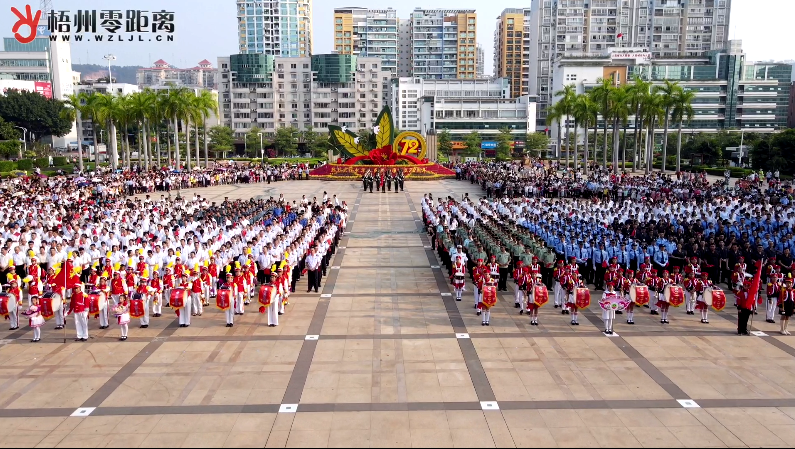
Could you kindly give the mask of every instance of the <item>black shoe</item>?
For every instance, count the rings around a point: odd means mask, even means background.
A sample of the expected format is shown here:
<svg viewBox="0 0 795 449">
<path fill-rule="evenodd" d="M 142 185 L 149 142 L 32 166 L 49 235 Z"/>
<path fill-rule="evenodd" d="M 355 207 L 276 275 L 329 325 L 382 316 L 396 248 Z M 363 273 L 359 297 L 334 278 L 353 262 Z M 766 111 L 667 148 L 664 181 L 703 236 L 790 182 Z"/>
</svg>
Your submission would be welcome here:
<svg viewBox="0 0 795 449">
<path fill-rule="evenodd" d="M 520 308 L 520 304 L 516 303 L 515 304 L 515 308 Z"/>
<path fill-rule="evenodd" d="M 623 311 L 616 311 L 617 316 L 618 315 L 622 315 L 623 313 Z"/>
<path fill-rule="evenodd" d="M 561 313 L 563 315 L 567 314 L 566 313 L 566 310 L 562 310 Z"/>
<path fill-rule="evenodd" d="M 226 327 L 230 327 L 233 325 L 231 323 L 227 323 L 226 326 Z"/>
<path fill-rule="evenodd" d="M 579 322 L 575 322 L 574 324 L 575 326 L 579 326 L 580 323 Z"/>
<path fill-rule="evenodd" d="M 560 307 L 558 305 L 554 305 L 554 309 L 555 307 L 556 309 Z"/>
<path fill-rule="evenodd" d="M 490 323 L 488 322 L 486 322 L 486 326 L 490 326 Z"/>
<path fill-rule="evenodd" d="M 12 331 L 19 329 L 19 327 L 14 327 L 12 328 L 8 329 Z"/>
<path fill-rule="evenodd" d="M 572 320 L 570 324 L 573 325 L 575 325 L 575 321 Z"/>
<path fill-rule="evenodd" d="M 742 332 L 741 335 L 748 336 L 750 335 L 749 332 L 745 331 L 747 332 Z"/>
<path fill-rule="evenodd" d="M 460 298 L 456 298 L 457 303 L 458 302 L 462 301 L 462 299 Z"/>
<path fill-rule="evenodd" d="M 662 324 L 666 323 L 664 322 L 666 321 L 661 319 L 660 322 Z"/>
<path fill-rule="evenodd" d="M 651 311 L 650 314 L 653 315 L 658 315 L 660 314 L 656 311 Z"/>
<path fill-rule="evenodd" d="M 150 327 L 147 325 L 141 325 L 140 328 L 145 328 L 143 329 Z"/>
<path fill-rule="evenodd" d="M 480 311 L 478 311 L 477 314 L 477 316 L 480 316 L 482 312 Z"/>
<path fill-rule="evenodd" d="M 79 338 L 74 339 L 75 342 L 78 342 L 82 340 Z"/>
<path fill-rule="evenodd" d="M 642 307 L 647 308 L 649 308 L 649 306 L 650 305 L 646 304 Z"/>
<path fill-rule="evenodd" d="M 522 310 L 520 310 L 519 314 L 522 315 L 523 315 L 524 311 Z"/>
<path fill-rule="evenodd" d="M 487 324 L 484 322 L 482 322 L 482 326 L 485 326 Z"/>
</svg>

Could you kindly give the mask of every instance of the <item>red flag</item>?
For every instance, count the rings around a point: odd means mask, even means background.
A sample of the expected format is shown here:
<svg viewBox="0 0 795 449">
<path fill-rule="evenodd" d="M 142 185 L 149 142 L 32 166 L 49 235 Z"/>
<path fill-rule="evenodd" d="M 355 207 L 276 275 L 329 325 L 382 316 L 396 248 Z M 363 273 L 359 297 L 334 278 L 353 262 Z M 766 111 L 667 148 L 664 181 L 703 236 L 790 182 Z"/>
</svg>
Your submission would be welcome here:
<svg viewBox="0 0 795 449">
<path fill-rule="evenodd" d="M 748 309 L 752 309 L 754 299 L 759 291 L 763 264 L 762 260 L 756 262 L 758 266 L 750 287 L 748 291 L 748 295 L 747 300 Z"/>
<path fill-rule="evenodd" d="M 623 33 L 619 33 L 617 36 L 617 38 L 622 38 L 624 36 Z"/>
</svg>

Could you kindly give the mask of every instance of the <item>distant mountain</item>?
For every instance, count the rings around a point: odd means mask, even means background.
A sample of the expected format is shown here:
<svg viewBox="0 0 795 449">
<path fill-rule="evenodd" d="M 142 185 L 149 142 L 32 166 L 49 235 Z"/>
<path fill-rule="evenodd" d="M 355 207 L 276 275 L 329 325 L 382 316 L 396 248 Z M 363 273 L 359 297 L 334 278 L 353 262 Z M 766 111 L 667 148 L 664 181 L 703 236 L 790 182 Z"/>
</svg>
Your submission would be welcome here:
<svg viewBox="0 0 795 449">
<path fill-rule="evenodd" d="M 107 76 L 107 66 L 91 64 L 72 64 L 72 68 L 73 70 L 81 73 L 81 80 L 90 79 L 94 79 Z M 141 66 L 112 66 L 112 73 L 114 80 L 120 83 L 137 84 L 136 73 Z"/>
</svg>

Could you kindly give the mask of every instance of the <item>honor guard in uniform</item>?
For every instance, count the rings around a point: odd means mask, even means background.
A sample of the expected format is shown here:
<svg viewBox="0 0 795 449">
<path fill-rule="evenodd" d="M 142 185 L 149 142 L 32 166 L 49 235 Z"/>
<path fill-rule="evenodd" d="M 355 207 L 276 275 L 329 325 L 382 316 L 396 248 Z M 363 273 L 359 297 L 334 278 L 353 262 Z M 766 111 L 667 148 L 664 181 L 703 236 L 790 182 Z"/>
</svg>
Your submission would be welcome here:
<svg viewBox="0 0 795 449">
<path fill-rule="evenodd" d="M 85 295 L 83 284 L 77 284 L 73 289 L 70 302 L 70 311 L 74 316 L 76 331 L 76 341 L 86 342 L 89 338 L 88 329 L 88 299 L 86 293 Z"/>
<path fill-rule="evenodd" d="M 528 283 L 526 284 L 527 292 L 527 309 L 531 319 L 531 325 L 538 326 L 538 310 L 540 306 L 537 302 L 535 296 L 535 286 L 539 285 L 543 285 L 541 274 L 536 274 L 528 279 Z"/>
<path fill-rule="evenodd" d="M 479 309 L 478 315 L 482 309 L 482 326 L 490 326 L 490 309 L 497 303 L 497 286 L 495 281 L 491 278 L 489 274 L 486 274 L 483 279 L 483 288 L 482 299 L 478 307 Z"/>
<path fill-rule="evenodd" d="M 462 301 L 462 293 L 465 286 L 466 266 L 461 259 L 457 259 L 453 267 L 453 273 L 451 276 L 456 297 L 456 301 Z"/>
</svg>

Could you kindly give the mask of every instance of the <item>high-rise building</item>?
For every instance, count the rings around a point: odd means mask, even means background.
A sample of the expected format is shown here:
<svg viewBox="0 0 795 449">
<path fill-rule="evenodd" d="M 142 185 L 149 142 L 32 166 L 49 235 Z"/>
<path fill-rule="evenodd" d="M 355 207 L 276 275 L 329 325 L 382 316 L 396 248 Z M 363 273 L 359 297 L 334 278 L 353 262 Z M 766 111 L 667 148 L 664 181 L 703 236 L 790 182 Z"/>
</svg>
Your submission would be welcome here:
<svg viewBox="0 0 795 449">
<path fill-rule="evenodd" d="M 391 71 L 394 75 L 398 75 L 399 22 L 396 11 L 392 8 L 384 9 L 371 9 L 356 7 L 346 7 L 334 9 L 334 48 L 336 53 L 341 54 L 369 57 L 378 57 L 382 59 L 382 67 Z"/>
<path fill-rule="evenodd" d="M 212 63 L 207 60 L 200 61 L 196 67 L 185 69 L 180 69 L 172 66 L 165 61 L 161 59 L 154 63 L 152 67 L 138 69 L 136 75 L 137 83 L 140 88 L 173 84 L 176 85 L 190 87 L 199 87 L 209 89 L 216 89 L 216 82 L 217 70 L 212 67 Z"/>
<path fill-rule="evenodd" d="M 233 129 L 236 138 L 241 139 L 254 125 L 270 135 L 278 129 L 291 126 L 302 130 L 310 126 L 320 132 L 326 131 L 329 124 L 345 126 L 353 131 L 372 126 L 385 101 L 385 91 L 389 91 L 390 72 L 382 69 L 380 58 L 351 55 L 327 54 L 290 58 L 259 54 L 239 54 L 218 58 L 220 119 L 222 124 Z"/>
<path fill-rule="evenodd" d="M 477 66 L 476 73 L 476 78 L 484 78 L 485 74 L 485 54 L 484 49 L 482 45 L 478 44 L 477 46 L 476 65 Z"/>
<path fill-rule="evenodd" d="M 279 0 L 257 1 L 237 0 L 237 13 L 239 36 L 239 50 L 241 54 L 261 54 L 288 57 L 310 56 L 312 52 L 312 0 Z"/>
<path fill-rule="evenodd" d="M 474 79 L 476 75 L 476 28 L 477 22 L 475 10 L 456 10 L 415 8 L 410 17 L 411 37 L 411 76 L 427 79 L 446 79 L 467 78 Z"/>
<path fill-rule="evenodd" d="M 529 94 L 530 60 L 530 8 L 509 8 L 504 10 L 497 20 L 494 38 L 494 77 L 502 77 L 510 80 L 511 94 L 514 98 Z"/>
<path fill-rule="evenodd" d="M 498 19 L 498 31 L 503 25 L 506 34 L 500 36 L 495 33 L 495 76 L 520 77 L 522 85 L 520 92 L 538 96 L 538 111 L 537 130 L 545 129 L 546 109 L 550 103 L 553 63 L 557 58 L 604 54 L 615 48 L 647 48 L 653 58 L 688 57 L 705 56 L 709 51 L 727 49 L 731 0 L 533 0 L 529 9 L 506 9 Z M 521 58 L 508 58 L 507 23 L 512 17 L 515 25 L 520 11 L 523 17 L 524 29 Z M 521 74 L 515 76 L 517 59 L 522 65 Z M 499 61 L 506 61 L 503 73 L 497 69 Z M 516 48 L 516 40 L 514 35 L 514 56 Z"/>
</svg>

